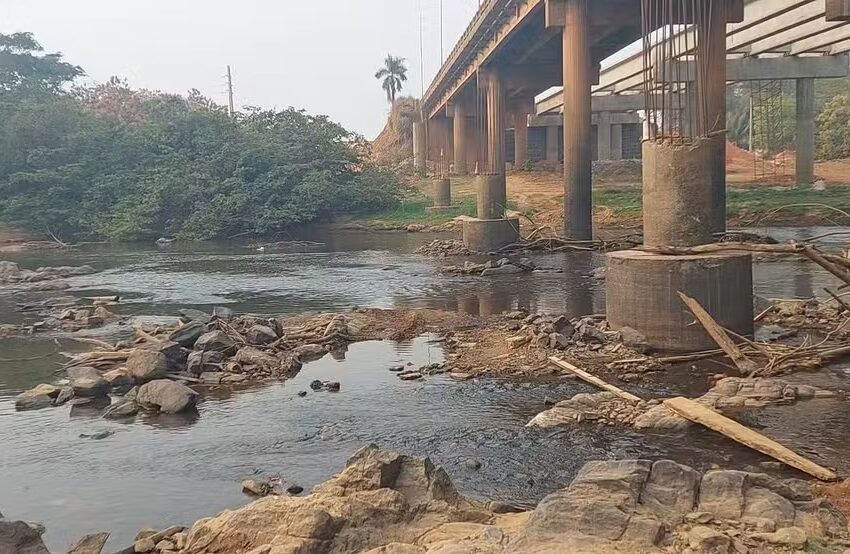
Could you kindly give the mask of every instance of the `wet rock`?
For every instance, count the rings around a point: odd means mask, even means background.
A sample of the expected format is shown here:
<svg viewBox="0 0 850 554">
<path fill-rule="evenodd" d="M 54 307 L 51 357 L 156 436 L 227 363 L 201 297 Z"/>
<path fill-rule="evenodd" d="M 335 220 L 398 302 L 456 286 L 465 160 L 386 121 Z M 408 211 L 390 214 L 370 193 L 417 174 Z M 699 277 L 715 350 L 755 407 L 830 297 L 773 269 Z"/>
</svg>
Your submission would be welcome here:
<svg viewBox="0 0 850 554">
<path fill-rule="evenodd" d="M 203 385 L 217 385 L 222 383 L 223 379 L 229 375 L 223 372 L 204 372 L 199 375 L 199 379 Z"/>
<path fill-rule="evenodd" d="M 306 397 L 307 395 L 307 391 L 302 391 L 304 390 L 300 391 L 296 394 L 300 397 Z"/>
<path fill-rule="evenodd" d="M 293 352 L 297 358 L 303 362 L 314 361 L 324 357 L 327 352 L 324 346 L 317 344 L 305 344 L 295 348 Z"/>
<path fill-rule="evenodd" d="M 252 345 L 257 345 L 261 346 L 270 344 L 278 340 L 278 337 L 274 330 L 266 326 L 260 325 L 254 325 L 248 329 L 245 336 L 248 343 Z"/>
<path fill-rule="evenodd" d="M 338 382 L 326 382 L 325 385 L 325 389 L 332 392 L 337 392 L 341 389 L 341 384 Z"/>
<path fill-rule="evenodd" d="M 24 392 L 17 396 L 15 400 L 15 407 L 17 411 L 36 410 L 52 406 L 54 400 L 60 393 L 60 388 L 53 385 L 45 384 L 41 384 L 31 389 Z"/>
<path fill-rule="evenodd" d="M 207 332 L 207 325 L 200 321 L 194 320 L 173 331 L 169 336 L 169 340 L 177 343 L 186 348 L 193 348 L 200 337 Z"/>
<path fill-rule="evenodd" d="M 148 382 L 140 387 L 136 401 L 143 408 L 169 414 L 174 414 L 193 409 L 195 407 L 198 396 L 196 392 L 184 385 L 165 379 Z"/>
<path fill-rule="evenodd" d="M 119 368 L 104 373 L 102 377 L 110 386 L 115 391 L 126 391 L 133 387 L 135 383 L 135 378 L 130 372 L 130 371 L 124 368 Z"/>
<path fill-rule="evenodd" d="M 165 355 L 170 368 L 177 369 L 181 369 L 186 366 L 187 360 L 191 350 L 185 348 L 177 342 L 169 341 L 159 346 L 158 350 Z"/>
<path fill-rule="evenodd" d="M 130 355 L 126 364 L 126 368 L 132 376 L 136 382 L 145 382 L 164 377 L 168 371 L 168 361 L 165 355 L 161 352 L 143 349 L 136 349 Z"/>
<path fill-rule="evenodd" d="M 43 542 L 41 537 L 45 531 L 43 527 L 31 525 L 22 521 L 7 521 L 0 516 L 0 553 L 7 554 L 51 554 Z"/>
<path fill-rule="evenodd" d="M 242 491 L 247 494 L 260 497 L 268 496 L 272 491 L 272 487 L 270 483 L 266 481 L 255 479 L 246 479 L 241 482 Z"/>
<path fill-rule="evenodd" d="M 101 397 L 107 395 L 110 389 L 110 385 L 95 368 L 82 366 L 69 368 L 66 372 L 75 396 L 80 397 Z"/>
<path fill-rule="evenodd" d="M 193 321 L 197 321 L 203 324 L 207 324 L 211 321 L 212 317 L 211 315 L 200 310 L 186 308 L 178 311 L 180 315 L 180 319 L 182 322 L 187 324 Z"/>
<path fill-rule="evenodd" d="M 212 313 L 213 317 L 224 321 L 232 321 L 235 315 L 233 310 L 229 308 L 221 306 L 217 306 L 213 308 Z"/>
<path fill-rule="evenodd" d="M 135 416 L 139 412 L 140 408 L 136 401 L 133 399 L 128 399 L 126 398 L 108 407 L 103 413 L 103 417 L 107 419 L 121 419 Z"/>
<path fill-rule="evenodd" d="M 317 391 L 322 389 L 324 385 L 322 381 L 318 380 L 315 380 L 310 383 L 310 388 Z"/>
<path fill-rule="evenodd" d="M 207 371 L 216 371 L 221 369 L 221 365 L 225 359 L 224 353 L 214 351 L 210 352 L 194 351 L 187 356 L 187 371 L 192 374 L 197 375 Z"/>
<path fill-rule="evenodd" d="M 114 435 L 116 431 L 112 430 L 105 430 L 92 433 L 83 433 L 78 436 L 81 438 L 85 438 L 93 440 L 102 440 Z"/>
<path fill-rule="evenodd" d="M 481 273 L 481 276 L 487 277 L 488 276 L 494 276 L 516 274 L 525 272 L 526 270 L 510 263 L 506 263 L 496 267 L 492 267 L 484 269 Z"/>
<path fill-rule="evenodd" d="M 240 366 L 247 367 L 253 367 L 264 368 L 269 370 L 276 369 L 280 364 L 279 359 L 256 348 L 252 347 L 242 347 L 237 353 L 234 359 Z"/>
<path fill-rule="evenodd" d="M 619 334 L 624 345 L 642 353 L 648 353 L 651 349 L 645 336 L 638 331 L 630 327 L 624 327 L 619 330 Z"/>
<path fill-rule="evenodd" d="M 711 512 L 721 519 L 738 519 L 742 516 L 745 504 L 744 494 L 747 476 L 746 472 L 731 470 L 718 470 L 705 473 L 701 482 L 699 496 L 699 510 Z"/>
<path fill-rule="evenodd" d="M 65 404 L 74 398 L 75 395 L 73 387 L 66 386 L 61 388 L 59 393 L 54 402 L 54 406 L 60 406 Z"/>
<path fill-rule="evenodd" d="M 709 554 L 729 554 L 732 550 L 732 540 L 728 536 L 713 529 L 707 526 L 696 526 L 688 532 L 688 543 L 693 552 Z"/>
<path fill-rule="evenodd" d="M 464 463 L 464 464 L 467 469 L 476 470 L 481 469 L 482 465 L 481 461 L 477 459 L 471 458 L 472 459 L 467 459 Z"/>
<path fill-rule="evenodd" d="M 304 488 L 298 485 L 293 485 L 287 486 L 286 491 L 287 493 L 293 495 L 297 495 L 301 494 L 304 490 Z"/>
<path fill-rule="evenodd" d="M 194 346 L 194 350 L 207 352 L 214 351 L 229 354 L 233 352 L 236 346 L 234 341 L 228 335 L 221 331 L 211 331 L 200 336 Z"/>
<path fill-rule="evenodd" d="M 68 549 L 68 554 L 101 554 L 102 551 L 110 535 L 108 532 L 101 532 L 100 533 L 90 534 L 85 536 L 71 545 Z"/>
<path fill-rule="evenodd" d="M 398 374 L 398 378 L 403 381 L 413 381 L 422 379 L 424 377 L 419 371 L 414 372 L 402 373 Z"/>
</svg>

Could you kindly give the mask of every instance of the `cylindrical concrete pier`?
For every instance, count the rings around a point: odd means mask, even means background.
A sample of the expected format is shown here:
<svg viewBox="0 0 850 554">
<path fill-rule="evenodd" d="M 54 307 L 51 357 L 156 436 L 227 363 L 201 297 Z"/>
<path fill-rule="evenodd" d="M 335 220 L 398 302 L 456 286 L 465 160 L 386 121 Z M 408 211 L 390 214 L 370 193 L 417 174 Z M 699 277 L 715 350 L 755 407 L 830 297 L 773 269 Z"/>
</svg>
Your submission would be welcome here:
<svg viewBox="0 0 850 554">
<path fill-rule="evenodd" d="M 690 246 L 712 242 L 712 179 L 710 169 L 715 153 L 715 147 L 711 139 L 693 139 L 684 143 L 671 143 L 668 139 L 643 141 L 643 207 L 644 243 L 649 246 Z"/>
<path fill-rule="evenodd" d="M 608 321 L 613 329 L 631 327 L 644 335 L 651 346 L 658 350 L 691 352 L 717 348 L 716 344 L 688 310 L 677 293 L 681 292 L 697 300 L 714 318 L 723 327 L 745 336 L 753 334 L 752 273 L 752 260 L 749 254 L 720 253 L 685 256 L 672 256 L 629 250 L 609 254 L 606 277 L 606 300 Z"/>
<path fill-rule="evenodd" d="M 504 174 L 483 174 L 475 177 L 475 181 L 477 194 L 477 214 L 479 219 L 488 220 L 504 218 L 507 200 L 506 197 L 506 178 Z"/>
<path fill-rule="evenodd" d="M 503 247 L 517 242 L 520 238 L 518 218 L 502 219 L 469 219 L 463 221 L 463 242 L 468 249 L 478 252 L 494 252 Z"/>
<path fill-rule="evenodd" d="M 435 207 L 447 207 L 451 205 L 451 181 L 447 177 L 442 179 L 435 179 L 433 182 L 433 201 Z"/>
<path fill-rule="evenodd" d="M 467 161 L 467 136 L 466 105 L 462 100 L 454 104 L 453 125 L 454 167 L 454 173 L 457 175 L 467 175 L 469 171 Z"/>
</svg>

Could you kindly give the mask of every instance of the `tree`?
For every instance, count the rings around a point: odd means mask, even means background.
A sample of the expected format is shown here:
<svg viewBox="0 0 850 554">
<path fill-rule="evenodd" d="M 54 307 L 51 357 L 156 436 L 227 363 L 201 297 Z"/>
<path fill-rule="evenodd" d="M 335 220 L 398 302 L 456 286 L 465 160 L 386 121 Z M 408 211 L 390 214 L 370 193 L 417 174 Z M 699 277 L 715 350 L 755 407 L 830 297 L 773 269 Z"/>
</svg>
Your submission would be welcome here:
<svg viewBox="0 0 850 554">
<path fill-rule="evenodd" d="M 62 53 L 43 53 L 44 49 L 34 38 L 32 33 L 20 32 L 9 35 L 0 34 L 0 91 L 13 91 L 19 89 L 34 89 L 53 92 L 58 90 L 65 84 L 84 74 L 83 70 L 79 67 L 62 61 Z"/>
<path fill-rule="evenodd" d="M 836 159 L 850 156 L 850 95 L 836 95 L 826 103 L 823 110 L 817 118 L 817 157 L 822 160 Z"/>
<path fill-rule="evenodd" d="M 384 62 L 384 67 L 379 70 L 375 75 L 376 79 L 382 80 L 382 87 L 386 93 L 388 102 L 394 103 L 397 94 L 402 90 L 403 82 L 407 82 L 407 69 L 404 58 L 396 57 L 388 55 Z"/>
</svg>

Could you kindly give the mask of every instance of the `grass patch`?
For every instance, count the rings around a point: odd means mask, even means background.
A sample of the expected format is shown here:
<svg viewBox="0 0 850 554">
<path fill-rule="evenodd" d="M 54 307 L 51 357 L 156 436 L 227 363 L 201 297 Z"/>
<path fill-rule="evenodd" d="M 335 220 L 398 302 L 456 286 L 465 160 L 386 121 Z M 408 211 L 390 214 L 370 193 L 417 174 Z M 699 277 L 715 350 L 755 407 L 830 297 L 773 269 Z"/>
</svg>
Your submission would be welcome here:
<svg viewBox="0 0 850 554">
<path fill-rule="evenodd" d="M 401 205 L 391 209 L 365 215 L 361 220 L 368 221 L 379 221 L 398 224 L 407 223 L 417 223 L 434 225 L 444 223 L 459 215 L 476 216 L 476 198 L 469 196 L 452 199 L 454 205 L 459 206 L 457 210 L 450 213 L 430 213 L 425 210 L 434 203 L 429 199 L 420 197 L 404 201 Z"/>
</svg>

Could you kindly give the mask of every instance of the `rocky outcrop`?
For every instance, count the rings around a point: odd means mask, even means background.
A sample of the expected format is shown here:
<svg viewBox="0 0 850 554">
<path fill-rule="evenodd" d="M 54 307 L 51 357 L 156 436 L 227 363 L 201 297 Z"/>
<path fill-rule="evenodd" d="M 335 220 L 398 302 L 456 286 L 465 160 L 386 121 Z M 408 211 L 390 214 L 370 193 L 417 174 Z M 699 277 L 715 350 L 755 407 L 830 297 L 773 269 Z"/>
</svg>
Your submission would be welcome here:
<svg viewBox="0 0 850 554">
<path fill-rule="evenodd" d="M 21 521 L 7 521 L 0 513 L 0 554 L 50 554 L 43 542 L 41 537 L 44 532 L 44 528 Z"/>
<path fill-rule="evenodd" d="M 71 386 L 76 397 L 102 397 L 107 395 L 111 388 L 109 383 L 95 368 L 83 366 L 68 368 L 67 373 Z"/>
<path fill-rule="evenodd" d="M 489 553 L 542 553 L 657 552 L 722 553 L 772 552 L 777 548 L 801 548 L 813 537 L 825 546 L 837 537 L 847 540 L 847 518 L 823 500 L 813 501 L 809 484 L 795 479 L 782 480 L 758 473 L 718 470 L 703 473 L 671 461 L 626 460 L 588 462 L 568 487 L 547 496 L 532 512 L 507 513 L 462 497 L 455 489 L 445 472 L 426 459 L 385 452 L 371 445 L 354 454 L 342 472 L 303 497 L 269 496 L 238 509 L 196 522 L 180 540 L 182 554 L 335 553 L 407 554 Z"/>
<path fill-rule="evenodd" d="M 54 400 L 59 396 L 61 389 L 53 385 L 47 384 L 41 384 L 31 389 L 26 391 L 18 395 L 15 400 L 15 404 L 16 410 L 21 411 L 32 410 L 44 408 L 54 405 Z"/>
<path fill-rule="evenodd" d="M 87 266 L 72 267 L 68 266 L 54 267 L 40 267 L 34 271 L 20 268 L 17 263 L 6 261 L 0 261 L 0 284 L 24 282 L 38 282 L 83 275 L 91 274 L 97 272 L 94 268 Z"/>
</svg>

